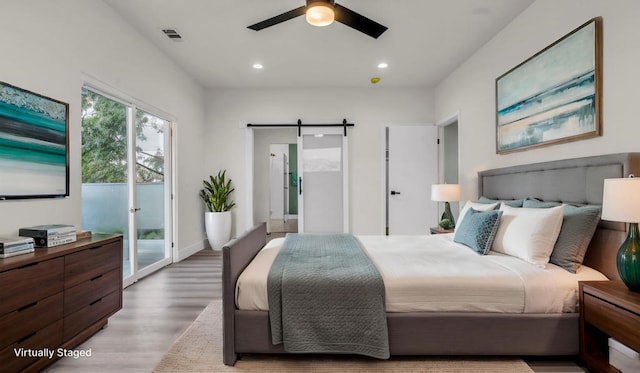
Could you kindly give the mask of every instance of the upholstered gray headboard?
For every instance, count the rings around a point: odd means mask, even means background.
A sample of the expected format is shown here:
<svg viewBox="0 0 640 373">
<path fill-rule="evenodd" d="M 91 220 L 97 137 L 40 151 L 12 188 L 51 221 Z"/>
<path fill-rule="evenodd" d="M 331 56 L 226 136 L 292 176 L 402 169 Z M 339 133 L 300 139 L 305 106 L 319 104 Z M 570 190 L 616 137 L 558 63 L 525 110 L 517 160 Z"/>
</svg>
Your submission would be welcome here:
<svg viewBox="0 0 640 373">
<path fill-rule="evenodd" d="M 567 203 L 601 205 L 604 179 L 626 177 L 632 174 L 640 177 L 640 153 L 620 153 L 521 165 L 478 172 L 479 186 L 479 195 L 494 199 L 518 199 L 532 197 L 547 201 L 555 201 Z M 612 279 L 619 279 L 615 263 L 615 253 L 625 236 L 625 224 L 602 221 L 592 241 L 585 259 L 585 264 L 599 270 Z"/>
<path fill-rule="evenodd" d="M 479 195 L 495 199 L 516 199 L 533 197 L 548 201 L 555 201 L 582 204 L 593 204 L 597 205 L 602 203 L 603 180 L 607 178 L 616 178 L 625 177 L 633 173 L 640 178 L 640 153 L 622 153 L 537 163 L 483 171 L 479 172 Z"/>
</svg>

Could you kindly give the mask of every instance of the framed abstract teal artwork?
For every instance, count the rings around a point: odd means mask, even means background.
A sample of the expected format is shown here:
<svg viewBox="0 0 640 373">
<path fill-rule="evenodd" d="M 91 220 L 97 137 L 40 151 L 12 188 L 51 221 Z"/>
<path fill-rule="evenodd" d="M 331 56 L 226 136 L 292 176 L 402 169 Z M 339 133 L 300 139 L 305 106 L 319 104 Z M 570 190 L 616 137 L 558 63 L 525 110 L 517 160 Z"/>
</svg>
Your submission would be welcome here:
<svg viewBox="0 0 640 373">
<path fill-rule="evenodd" d="M 0 81 L 0 200 L 26 198 L 64 197 L 69 195 L 68 113 L 69 104 L 22 89 Z"/>
<path fill-rule="evenodd" d="M 602 47 L 602 17 L 597 17 L 590 20 L 544 49 L 496 79 L 496 152 L 500 154 L 528 149 L 535 147 L 561 143 L 589 138 L 601 135 Z"/>
</svg>

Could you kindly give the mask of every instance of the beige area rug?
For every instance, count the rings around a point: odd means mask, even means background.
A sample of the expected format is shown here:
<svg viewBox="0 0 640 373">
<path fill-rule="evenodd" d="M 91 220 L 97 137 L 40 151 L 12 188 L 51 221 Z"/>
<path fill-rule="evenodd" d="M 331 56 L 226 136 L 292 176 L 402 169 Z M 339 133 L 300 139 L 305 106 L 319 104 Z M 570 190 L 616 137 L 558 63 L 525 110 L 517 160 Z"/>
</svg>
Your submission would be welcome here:
<svg viewBox="0 0 640 373">
<path fill-rule="evenodd" d="M 525 362 L 519 359 L 506 358 L 404 357 L 394 357 L 389 360 L 379 360 L 371 358 L 353 356 L 291 355 L 244 355 L 233 367 L 225 366 L 222 361 L 222 312 L 221 301 L 213 301 L 175 342 L 154 369 L 155 373 L 168 372 L 253 372 L 270 373 L 303 372 L 307 373 L 344 372 L 395 372 L 399 373 L 420 372 L 463 373 L 469 372 L 480 373 L 529 373 L 533 372 Z"/>
</svg>

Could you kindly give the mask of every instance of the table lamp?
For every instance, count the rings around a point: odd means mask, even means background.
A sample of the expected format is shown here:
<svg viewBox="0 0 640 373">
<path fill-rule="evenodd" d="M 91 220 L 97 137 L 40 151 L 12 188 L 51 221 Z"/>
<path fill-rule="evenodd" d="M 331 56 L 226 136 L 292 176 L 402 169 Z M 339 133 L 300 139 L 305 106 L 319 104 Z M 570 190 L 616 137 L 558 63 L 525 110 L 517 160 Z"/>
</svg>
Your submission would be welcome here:
<svg viewBox="0 0 640 373">
<path fill-rule="evenodd" d="M 433 201 L 445 203 L 445 208 L 438 226 L 444 229 L 451 229 L 455 228 L 455 223 L 453 215 L 452 215 L 449 202 L 454 201 L 460 201 L 460 185 L 456 184 L 433 184 L 431 190 L 431 200 Z"/>
<path fill-rule="evenodd" d="M 604 182 L 602 214 L 602 220 L 608 220 L 629 223 L 628 235 L 620 247 L 617 254 L 617 264 L 618 272 L 622 280 L 629 289 L 636 292 L 640 292 L 640 239 L 638 227 L 640 220 L 640 178 L 629 177 L 627 178 L 605 179 Z"/>
</svg>

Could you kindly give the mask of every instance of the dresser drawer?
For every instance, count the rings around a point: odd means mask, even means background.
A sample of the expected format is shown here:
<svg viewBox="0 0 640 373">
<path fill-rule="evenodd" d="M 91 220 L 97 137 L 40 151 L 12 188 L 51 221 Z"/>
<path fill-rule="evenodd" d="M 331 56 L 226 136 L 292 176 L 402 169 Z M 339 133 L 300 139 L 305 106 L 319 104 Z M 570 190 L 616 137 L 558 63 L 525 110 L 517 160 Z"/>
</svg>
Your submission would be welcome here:
<svg viewBox="0 0 640 373">
<path fill-rule="evenodd" d="M 625 310 L 589 294 L 585 293 L 583 297 L 584 299 L 584 318 L 586 322 L 593 325 L 604 332 L 608 335 L 615 335 L 617 340 L 630 347 L 636 350 L 640 350 L 640 333 L 629 333 L 630 330 L 636 331 L 640 329 L 640 315 Z"/>
<path fill-rule="evenodd" d="M 77 311 L 79 309 L 88 306 L 95 301 L 117 290 L 121 287 L 120 281 L 121 271 L 117 268 L 106 273 L 98 275 L 91 279 L 70 288 L 64 290 L 64 312 L 65 316 Z"/>
<path fill-rule="evenodd" d="M 96 322 L 110 315 L 121 308 L 121 294 L 119 290 L 111 293 L 101 298 L 94 301 L 89 305 L 69 315 L 64 318 L 64 331 L 63 335 L 65 342 Z"/>
<path fill-rule="evenodd" d="M 68 288 L 107 272 L 112 269 L 119 268 L 121 264 L 122 250 L 122 245 L 120 241 L 81 251 L 65 256 L 65 280 L 64 287 Z"/>
<path fill-rule="evenodd" d="M 59 320 L 38 331 L 29 335 L 18 342 L 10 345 L 0 351 L 0 366 L 3 372 L 17 372 L 40 359 L 39 357 L 31 357 L 24 351 L 30 349 L 38 353 L 44 353 L 49 352 L 54 354 L 54 359 L 58 348 L 62 343 L 62 330 L 63 324 L 62 320 Z M 23 354 L 19 354 L 22 350 Z"/>
<path fill-rule="evenodd" d="M 54 295 L 30 304 L 17 310 L 0 317 L 0 349 L 25 337 L 55 321 L 62 320 L 63 314 L 63 294 L 61 292 Z"/>
<path fill-rule="evenodd" d="M 63 290 L 64 278 L 64 258 L 57 258 L 55 259 L 35 263 L 0 273 L 0 284 L 2 284 L 2 290 L 0 293 L 0 316 L 11 312 Z"/>
</svg>

